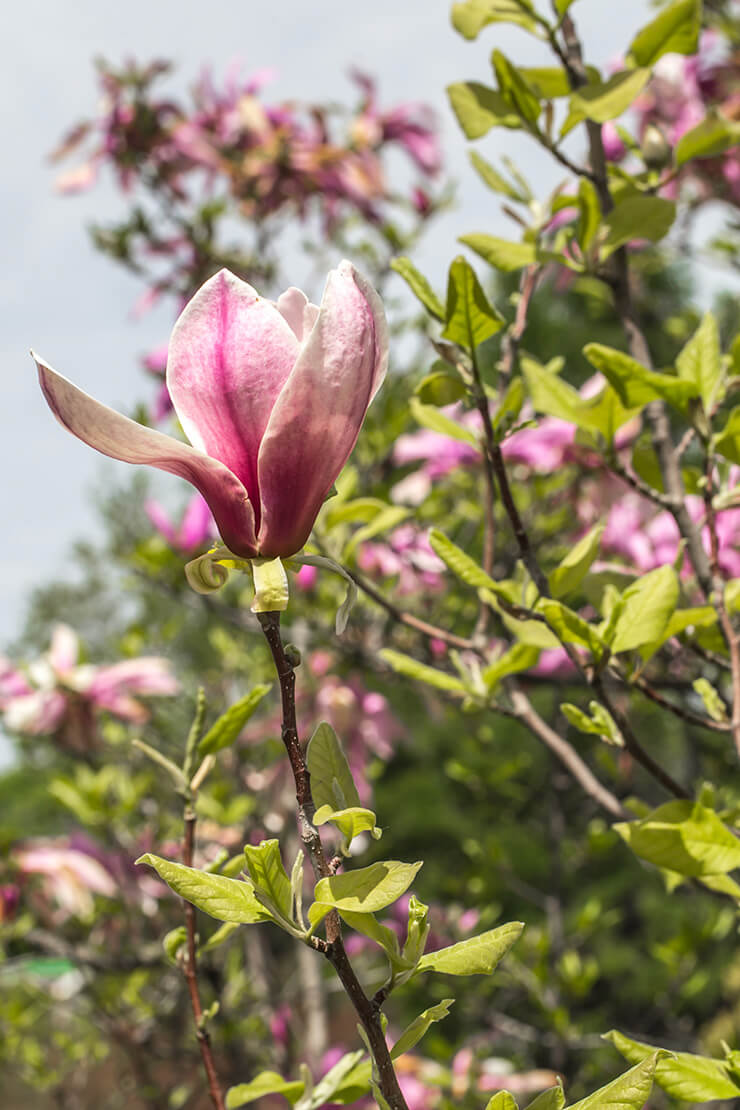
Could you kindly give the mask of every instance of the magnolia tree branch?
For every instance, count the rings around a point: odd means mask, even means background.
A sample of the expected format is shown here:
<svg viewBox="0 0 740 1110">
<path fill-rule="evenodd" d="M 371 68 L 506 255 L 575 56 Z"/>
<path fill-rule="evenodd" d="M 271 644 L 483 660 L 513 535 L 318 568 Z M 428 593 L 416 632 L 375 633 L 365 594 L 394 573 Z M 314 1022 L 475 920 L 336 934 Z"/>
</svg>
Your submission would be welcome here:
<svg viewBox="0 0 740 1110">
<path fill-rule="evenodd" d="M 719 562 L 719 545 L 716 522 L 716 513 L 713 502 L 714 490 L 713 485 L 714 459 L 708 450 L 706 459 L 704 488 L 703 493 L 707 526 L 710 540 L 711 574 L 714 587 L 713 599 L 721 628 L 729 650 L 733 697 L 731 729 L 737 753 L 740 757 L 740 631 L 735 626 L 726 605 L 724 593 L 725 585 Z"/>
<path fill-rule="evenodd" d="M 197 954 L 195 908 L 190 902 L 184 900 L 184 908 L 186 932 L 186 953 L 183 968 L 196 1027 L 196 1033 L 207 1078 L 210 1097 L 215 1110 L 226 1110 L 218 1078 L 200 996 L 197 977 Z M 196 814 L 189 801 L 184 813 L 185 829 L 182 855 L 184 864 L 189 867 L 193 867 L 193 857 L 196 821 Z"/>
<path fill-rule="evenodd" d="M 310 783 L 310 777 L 297 731 L 295 696 L 295 664 L 286 653 L 281 637 L 279 612 L 258 613 L 258 618 L 272 655 L 280 686 L 282 706 L 282 736 L 295 781 L 299 833 L 317 880 L 332 874 L 318 831 L 313 824 L 315 809 Z M 366 1033 L 377 1069 L 380 1091 L 392 1110 L 409 1110 L 399 1086 L 381 1023 L 380 1009 L 365 993 L 352 967 L 343 945 L 339 915 L 335 909 L 325 917 L 326 942 L 319 947 L 332 965 L 346 992 Z"/>
</svg>

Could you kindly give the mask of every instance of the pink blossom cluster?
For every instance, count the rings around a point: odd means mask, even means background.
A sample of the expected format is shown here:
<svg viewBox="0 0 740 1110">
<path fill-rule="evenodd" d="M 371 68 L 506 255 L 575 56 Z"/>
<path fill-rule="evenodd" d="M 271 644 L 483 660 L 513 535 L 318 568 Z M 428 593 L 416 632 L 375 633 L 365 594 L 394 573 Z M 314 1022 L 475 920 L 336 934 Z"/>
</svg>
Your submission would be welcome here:
<svg viewBox="0 0 740 1110">
<path fill-rule="evenodd" d="M 427 592 L 438 592 L 444 588 L 443 573 L 444 565 L 432 549 L 426 533 L 410 523 L 406 523 L 390 533 L 385 542 L 367 541 L 360 546 L 357 557 L 358 566 L 368 574 L 380 577 L 397 577 L 398 581 L 395 590 L 398 596 Z"/>
<path fill-rule="evenodd" d="M 86 746 L 86 740 L 92 731 L 95 714 L 103 710 L 127 722 L 142 723 L 150 714 L 138 697 L 173 695 L 179 691 L 179 684 L 171 673 L 168 661 L 160 657 L 146 656 L 113 664 L 96 665 L 80 662 L 80 642 L 75 632 L 67 625 L 59 624 L 54 627 L 48 651 L 21 669 L 4 657 L 0 657 L 0 720 L 8 731 L 25 735 L 61 734 L 72 747 Z"/>
<path fill-rule="evenodd" d="M 649 128 L 657 128 L 672 150 L 684 135 L 703 121 L 710 110 L 716 110 L 730 122 L 740 120 L 740 70 L 737 53 L 728 53 L 719 32 L 705 29 L 701 35 L 699 49 L 696 54 L 686 57 L 676 54 L 665 54 L 656 65 L 652 79 L 633 105 L 640 139 L 645 143 Z M 675 195 L 683 183 L 691 186 L 695 204 L 706 200 L 721 199 L 740 206 L 740 148 L 736 143 L 723 153 L 689 161 L 664 189 L 667 195 Z M 603 129 L 606 154 L 611 160 L 621 161 L 628 151 L 613 124 L 606 124 Z"/>
<path fill-rule="evenodd" d="M 53 157 L 63 157 L 87 144 L 91 146 L 82 162 L 59 178 L 58 187 L 69 192 L 93 185 L 103 164 L 111 165 L 126 192 L 139 183 L 184 200 L 195 187 L 225 185 L 243 216 L 258 222 L 287 206 L 305 217 L 309 201 L 316 200 L 328 227 L 333 225 L 343 207 L 358 211 L 366 218 L 378 222 L 389 193 L 379 152 L 389 144 L 400 144 L 425 178 L 439 173 L 441 156 L 433 113 L 425 106 L 411 101 L 386 111 L 379 107 L 374 82 L 364 74 L 354 75 L 363 97 L 344 135 L 335 135 L 333 115 L 320 105 L 267 104 L 260 95 L 273 72 L 263 69 L 244 80 L 234 66 L 220 85 L 206 69 L 193 89 L 192 104 L 185 105 L 171 97 L 159 95 L 152 87 L 171 67 L 159 59 L 144 67 L 130 61 L 121 71 L 101 64 L 100 78 L 105 100 L 100 118 L 77 125 L 66 137 Z M 411 200 L 420 212 L 429 202 L 418 184 Z M 159 248 L 171 252 L 175 243 L 158 243 Z"/>
</svg>

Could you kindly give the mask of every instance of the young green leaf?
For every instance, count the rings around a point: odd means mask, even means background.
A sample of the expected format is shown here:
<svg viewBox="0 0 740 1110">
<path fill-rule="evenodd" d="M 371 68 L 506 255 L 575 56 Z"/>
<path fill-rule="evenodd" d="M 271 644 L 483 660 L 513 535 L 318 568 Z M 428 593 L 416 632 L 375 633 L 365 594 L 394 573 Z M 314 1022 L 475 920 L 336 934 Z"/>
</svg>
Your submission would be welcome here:
<svg viewBox="0 0 740 1110">
<path fill-rule="evenodd" d="M 415 393 L 421 403 L 438 407 L 444 407 L 462 400 L 467 394 L 467 389 L 462 379 L 448 366 L 444 369 L 439 369 L 425 376 L 416 388 Z"/>
<path fill-rule="evenodd" d="M 359 794 L 353 780 L 350 768 L 341 744 L 333 728 L 326 722 L 322 722 L 317 727 L 307 746 L 306 759 L 311 779 L 313 798 L 317 807 L 328 806 L 334 810 L 361 805 Z"/>
<path fill-rule="evenodd" d="M 485 1110 L 518 1110 L 518 1105 L 513 1095 L 507 1091 L 503 1090 L 498 1092 L 490 1098 L 486 1106 Z"/>
<path fill-rule="evenodd" d="M 479 443 L 475 433 L 457 423 L 433 406 L 425 405 L 415 398 L 411 398 L 409 405 L 412 416 L 422 426 L 479 449 Z"/>
<path fill-rule="evenodd" d="M 701 122 L 682 135 L 676 147 L 675 154 L 676 166 L 680 167 L 693 158 L 705 158 L 714 157 L 736 145 L 740 140 L 740 125 L 722 115 L 716 108 L 712 108 Z"/>
<path fill-rule="evenodd" d="M 450 266 L 447 294 L 446 313 L 446 327 L 442 336 L 473 353 L 479 345 L 503 328 L 504 320 L 490 304 L 473 269 L 463 256 L 458 256 Z"/>
<path fill-rule="evenodd" d="M 668 802 L 640 821 L 614 824 L 615 829 L 639 857 L 657 866 L 688 877 L 714 876 L 724 874 L 740 867 L 740 842 L 724 824 L 713 810 L 688 800 Z"/>
<path fill-rule="evenodd" d="M 597 525 L 582 537 L 563 559 L 559 565 L 549 576 L 549 583 L 551 592 L 555 598 L 561 598 L 573 593 L 577 590 L 598 554 L 601 537 L 604 529 L 604 525 Z"/>
<path fill-rule="evenodd" d="M 452 693 L 463 694 L 467 692 L 466 687 L 460 678 L 422 663 L 411 657 L 390 649 L 382 649 L 379 653 L 380 658 L 398 673 L 444 691 Z"/>
<path fill-rule="evenodd" d="M 371 913 L 359 913 L 344 909 L 339 911 L 342 918 L 348 926 L 372 940 L 384 950 L 391 964 L 392 969 L 403 968 L 406 962 L 402 958 L 397 935 L 393 930 L 380 924 Z"/>
<path fill-rule="evenodd" d="M 492 62 L 496 74 L 500 93 L 528 124 L 535 125 L 541 111 L 540 101 L 534 90 L 528 83 L 518 68 L 498 49 L 493 49 Z"/>
<path fill-rule="evenodd" d="M 578 242 L 584 252 L 588 251 L 593 242 L 602 220 L 601 206 L 596 188 L 588 178 L 582 178 L 579 184 L 578 195 L 579 218 L 577 233 Z"/>
<path fill-rule="evenodd" d="M 536 262 L 537 252 L 534 244 L 525 242 L 512 242 L 482 233 L 473 233 L 458 237 L 459 241 L 468 246 L 493 267 L 498 270 L 505 272 L 515 271 Z"/>
<path fill-rule="evenodd" d="M 537 602 L 536 610 L 544 616 L 548 625 L 553 631 L 561 642 L 585 647 L 593 654 L 596 659 L 600 658 L 605 645 L 596 628 L 582 618 L 578 614 L 555 599 L 542 598 Z"/>
<path fill-rule="evenodd" d="M 565 1103 L 565 1095 L 563 1089 L 562 1084 L 558 1082 L 558 1085 L 544 1091 L 535 1098 L 524 1110 L 562 1110 Z"/>
<path fill-rule="evenodd" d="M 706 313 L 699 327 L 678 355 L 676 363 L 679 378 L 686 380 L 694 384 L 703 404 L 705 411 L 709 412 L 716 397 L 720 386 L 722 368 L 718 326 L 715 317 L 710 313 Z"/>
<path fill-rule="evenodd" d="M 524 643 L 516 643 L 482 671 L 482 676 L 487 692 L 492 692 L 502 679 L 508 675 L 527 670 L 534 666 L 538 659 L 540 652 L 540 648 Z"/>
<path fill-rule="evenodd" d="M 145 864 L 154 868 L 162 879 L 176 894 L 219 921 L 246 924 L 271 920 L 271 915 L 257 900 L 251 883 L 205 872 L 166 860 L 147 852 L 136 860 L 136 864 Z"/>
<path fill-rule="evenodd" d="M 619 117 L 628 109 L 644 87 L 650 76 L 649 69 L 621 70 L 604 82 L 588 83 L 571 96 L 571 112 L 579 116 L 579 120 L 585 118 L 601 124 Z"/>
<path fill-rule="evenodd" d="M 668 52 L 688 55 L 696 53 L 701 24 L 702 6 L 701 0 L 675 0 L 637 33 L 631 44 L 628 57 L 638 66 L 653 66 L 660 57 Z"/>
<path fill-rule="evenodd" d="M 522 933 L 525 924 L 519 922 L 511 922 L 476 936 L 423 956 L 417 967 L 417 972 L 432 971 L 453 975 L 491 974 Z"/>
<path fill-rule="evenodd" d="M 422 861 L 411 864 L 395 861 L 383 861 L 349 872 L 323 878 L 316 884 L 314 895 L 316 902 L 345 911 L 360 913 L 373 913 L 395 902 L 407 889 L 422 866 Z"/>
<path fill-rule="evenodd" d="M 427 280 L 407 257 L 397 257 L 391 261 L 391 268 L 405 280 L 411 290 L 429 313 L 441 321 L 444 320 L 444 307 Z"/>
<path fill-rule="evenodd" d="M 484 136 L 493 128 L 499 126 L 515 129 L 522 127 L 522 119 L 500 93 L 493 89 L 476 82 L 463 82 L 450 84 L 446 89 L 451 107 L 467 139 L 474 140 Z"/>
<path fill-rule="evenodd" d="M 270 839 L 262 842 L 257 846 L 247 844 L 244 848 L 247 870 L 257 897 L 270 911 L 273 916 L 281 919 L 286 923 L 294 925 L 291 881 L 286 872 L 282 862 L 278 839 Z"/>
<path fill-rule="evenodd" d="M 320 826 L 328 822 L 335 824 L 342 834 L 343 839 L 340 852 L 345 856 L 349 855 L 350 846 L 353 839 L 362 832 L 369 831 L 375 840 L 381 839 L 382 831 L 376 824 L 376 815 L 368 809 L 356 806 L 335 810 L 328 804 L 319 807 L 314 816 L 314 825 Z"/>
<path fill-rule="evenodd" d="M 698 390 L 695 384 L 668 374 L 663 374 L 650 370 L 623 352 L 595 343 L 584 346 L 584 354 L 591 364 L 604 375 L 617 392 L 623 404 L 629 408 L 639 408 L 656 399 L 663 399 L 680 409 L 685 409 L 689 399 L 698 395 Z"/>
<path fill-rule="evenodd" d="M 437 529 L 431 529 L 429 536 L 430 545 L 433 550 L 452 572 L 466 584 L 476 589 L 485 588 L 495 592 L 498 588 L 496 583 L 472 558 Z"/>
<path fill-rule="evenodd" d="M 370 1081 L 370 1061 L 363 1061 L 364 1054 L 362 1049 L 343 1055 L 315 1086 L 309 1097 L 302 1099 L 296 1110 L 317 1110 L 329 1103 L 341 1103 L 354 1101 L 367 1091 Z"/>
<path fill-rule="evenodd" d="M 734 463 L 740 464 L 740 406 L 736 406 L 731 412 L 724 427 L 712 440 L 713 449 Z"/>
<path fill-rule="evenodd" d="M 678 603 L 679 589 L 678 579 L 674 568 L 668 564 L 645 574 L 630 586 L 622 595 L 623 607 L 615 623 L 611 648 L 614 653 L 635 649 L 660 639 Z"/>
<path fill-rule="evenodd" d="M 415 967 L 423 955 L 429 933 L 431 927 L 428 919 L 429 915 L 429 907 L 412 895 L 409 901 L 407 933 L 401 956 L 411 967 Z"/>
<path fill-rule="evenodd" d="M 452 7 L 452 26 L 468 40 L 475 39 L 485 25 L 498 22 L 506 22 L 515 24 L 529 31 L 534 31 L 537 27 L 536 20 L 527 13 L 533 10 L 530 0 L 464 0 L 464 2 L 454 3 Z"/>
<path fill-rule="evenodd" d="M 676 209 L 675 203 L 662 197 L 648 196 L 638 196 L 627 198 L 617 203 L 605 218 L 603 225 L 607 232 L 602 242 L 602 257 L 606 257 L 620 247 L 634 239 L 646 239 L 652 242 L 658 242 L 668 233 L 675 219 Z"/>
<path fill-rule="evenodd" d="M 301 1081 L 292 1081 L 286 1080 L 276 1072 L 264 1071 L 249 1083 L 239 1084 L 229 1089 L 226 1095 L 226 1104 L 227 1110 L 235 1110 L 247 1104 L 270 1094 L 283 1094 L 293 1106 L 304 1092 L 305 1084 Z"/>
<path fill-rule="evenodd" d="M 201 757 L 217 752 L 231 745 L 238 737 L 244 726 L 256 709 L 263 697 L 268 693 L 271 688 L 270 684 L 260 684 L 255 687 L 246 695 L 228 709 L 214 724 L 200 741 L 198 751 Z"/>
<path fill-rule="evenodd" d="M 476 151 L 471 150 L 469 154 L 471 163 L 485 184 L 493 191 L 518 202 L 526 203 L 528 198 L 521 189 L 512 184 Z"/>
<path fill-rule="evenodd" d="M 448 1015 L 450 1008 L 454 1003 L 454 999 L 445 999 L 422 1012 L 403 1032 L 391 1049 L 391 1059 L 396 1059 L 413 1048 L 423 1037 L 431 1024 L 442 1020 Z"/>
<path fill-rule="evenodd" d="M 658 1061 L 655 1071 L 654 1081 L 672 1097 L 689 1102 L 703 1102 L 722 1099 L 733 1099 L 740 1096 L 740 1084 L 722 1060 L 681 1052 L 677 1052 Z M 658 1051 L 655 1046 L 632 1040 L 615 1030 L 604 1034 L 604 1039 L 610 1041 L 628 1062 L 636 1064 Z"/>
<path fill-rule="evenodd" d="M 660 1050 L 592 1094 L 572 1105 L 568 1110 L 639 1110 L 646 1103 L 651 1091 L 657 1062 L 670 1054 Z"/>
<path fill-rule="evenodd" d="M 701 698 L 705 708 L 710 718 L 715 721 L 720 722 L 728 722 L 728 716 L 727 711 L 724 701 L 718 692 L 706 678 L 697 678 L 692 685 L 694 690 Z"/>
</svg>

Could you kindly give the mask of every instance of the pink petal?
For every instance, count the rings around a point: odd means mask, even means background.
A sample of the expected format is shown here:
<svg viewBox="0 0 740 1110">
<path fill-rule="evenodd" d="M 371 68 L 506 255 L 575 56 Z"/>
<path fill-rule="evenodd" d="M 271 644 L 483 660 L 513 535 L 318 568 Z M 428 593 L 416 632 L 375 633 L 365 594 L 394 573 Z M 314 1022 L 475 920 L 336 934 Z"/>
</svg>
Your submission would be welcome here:
<svg viewBox="0 0 740 1110">
<path fill-rule="evenodd" d="M 224 464 L 173 438 L 134 422 L 92 398 L 56 372 L 35 354 L 40 383 L 48 404 L 62 426 L 86 443 L 107 456 L 130 463 L 151 465 L 184 478 L 197 488 L 209 504 L 224 542 L 235 554 L 254 558 L 256 548 L 254 514 L 245 489 L 239 480 Z"/>
<path fill-rule="evenodd" d="M 388 333 L 381 300 L 371 286 L 345 261 L 328 278 L 318 318 L 277 401 L 264 434 L 259 455 L 259 477 L 262 513 L 258 535 L 261 554 L 270 557 L 295 553 L 305 544 L 321 505 L 355 445 L 369 403 L 382 382 L 387 367 Z"/>
<path fill-rule="evenodd" d="M 167 381 L 174 408 L 188 438 L 198 448 L 226 465 L 245 487 L 255 510 L 257 530 L 260 522 L 257 461 L 260 442 L 276 400 L 295 363 L 300 347 L 291 327 L 272 302 L 258 296 L 254 289 L 227 270 L 222 270 L 204 284 L 187 305 L 177 321 L 170 340 Z"/>
<path fill-rule="evenodd" d="M 319 312 L 319 307 L 311 303 L 302 291 L 294 287 L 290 288 L 280 295 L 276 303 L 277 309 L 289 324 L 299 342 L 308 336 L 312 329 Z"/>
</svg>

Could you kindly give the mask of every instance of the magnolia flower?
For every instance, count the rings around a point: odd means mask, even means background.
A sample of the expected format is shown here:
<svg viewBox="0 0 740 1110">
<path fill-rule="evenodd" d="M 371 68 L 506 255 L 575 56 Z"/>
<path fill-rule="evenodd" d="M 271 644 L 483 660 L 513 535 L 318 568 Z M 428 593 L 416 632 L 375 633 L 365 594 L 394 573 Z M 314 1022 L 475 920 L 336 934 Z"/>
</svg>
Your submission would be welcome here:
<svg viewBox="0 0 740 1110">
<path fill-rule="evenodd" d="M 355 445 L 367 408 L 386 374 L 388 333 L 380 296 L 347 260 L 329 274 L 320 308 L 312 304 L 300 290 L 290 287 L 274 304 L 226 269 L 214 275 L 195 295 L 177 320 L 169 345 L 167 384 L 176 413 L 192 446 L 130 420 L 85 394 L 35 355 L 42 389 L 52 412 L 66 429 L 102 453 L 129 463 L 148 464 L 185 478 L 202 494 L 212 512 L 225 545 L 238 557 L 271 559 L 296 554 L 305 543 L 322 504 Z"/>
</svg>

